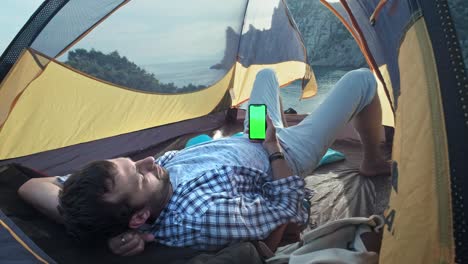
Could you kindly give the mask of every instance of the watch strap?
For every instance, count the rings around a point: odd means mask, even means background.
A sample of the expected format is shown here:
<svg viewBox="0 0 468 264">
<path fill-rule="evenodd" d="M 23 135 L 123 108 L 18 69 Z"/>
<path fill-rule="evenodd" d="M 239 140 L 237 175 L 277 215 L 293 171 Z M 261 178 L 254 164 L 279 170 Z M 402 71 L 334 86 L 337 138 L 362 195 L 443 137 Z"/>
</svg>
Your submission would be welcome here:
<svg viewBox="0 0 468 264">
<path fill-rule="evenodd" d="M 269 154 L 269 159 L 270 163 L 274 161 L 275 160 L 280 159 L 284 159 L 284 154 L 280 152 L 276 152 L 272 153 L 270 156 Z"/>
</svg>

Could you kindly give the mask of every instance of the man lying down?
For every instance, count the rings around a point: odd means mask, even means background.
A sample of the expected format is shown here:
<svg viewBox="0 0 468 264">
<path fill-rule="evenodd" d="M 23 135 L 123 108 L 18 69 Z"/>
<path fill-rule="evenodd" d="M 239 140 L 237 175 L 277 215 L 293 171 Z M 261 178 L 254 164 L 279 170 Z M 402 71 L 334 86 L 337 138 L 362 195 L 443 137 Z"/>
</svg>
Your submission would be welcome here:
<svg viewBox="0 0 468 264">
<path fill-rule="evenodd" d="M 300 123 L 290 127 L 285 126 L 277 79 L 273 70 L 264 70 L 258 73 L 249 102 L 253 104 L 263 103 L 267 105 L 267 135 L 264 141 L 251 141 L 248 137 L 248 114 L 244 124 L 244 137 L 225 138 L 203 143 L 178 151 L 170 151 L 155 160 L 151 157 L 136 161 L 126 158 L 118 158 L 93 162 L 69 176 L 31 179 L 18 189 L 20 196 L 36 208 L 57 221 L 64 224 L 68 233 L 83 243 L 106 242 L 113 253 L 120 255 L 133 255 L 142 252 L 147 242 L 156 241 L 165 245 L 177 247 L 190 247 L 203 250 L 217 250 L 235 242 L 265 239 L 278 227 L 288 223 L 307 224 L 307 210 L 303 205 L 303 200 L 306 195 L 304 177 L 311 174 L 338 133 L 349 120 L 355 118 L 355 126 L 361 137 L 364 153 L 360 169 L 361 175 L 370 176 L 390 172 L 389 163 L 384 160 L 379 148 L 381 121 L 381 110 L 374 76 L 368 69 L 359 69 L 348 73 L 337 83 L 323 103 Z"/>
</svg>

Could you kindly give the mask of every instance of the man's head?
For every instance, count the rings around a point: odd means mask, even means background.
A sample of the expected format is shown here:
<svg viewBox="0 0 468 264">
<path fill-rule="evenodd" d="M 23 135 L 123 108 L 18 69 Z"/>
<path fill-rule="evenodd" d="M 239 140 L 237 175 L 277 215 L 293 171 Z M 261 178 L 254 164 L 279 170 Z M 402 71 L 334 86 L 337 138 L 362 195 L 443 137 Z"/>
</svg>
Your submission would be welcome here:
<svg viewBox="0 0 468 264">
<path fill-rule="evenodd" d="M 77 239 L 84 242 L 94 241 L 98 242 L 121 233 L 130 228 L 137 228 L 144 224 L 150 217 L 156 217 L 164 207 L 170 197 L 172 190 L 167 171 L 162 167 L 154 163 L 154 158 L 150 157 L 135 162 L 127 158 L 121 158 L 92 162 L 69 177 L 59 195 L 59 211 L 63 218 L 68 232 Z"/>
</svg>

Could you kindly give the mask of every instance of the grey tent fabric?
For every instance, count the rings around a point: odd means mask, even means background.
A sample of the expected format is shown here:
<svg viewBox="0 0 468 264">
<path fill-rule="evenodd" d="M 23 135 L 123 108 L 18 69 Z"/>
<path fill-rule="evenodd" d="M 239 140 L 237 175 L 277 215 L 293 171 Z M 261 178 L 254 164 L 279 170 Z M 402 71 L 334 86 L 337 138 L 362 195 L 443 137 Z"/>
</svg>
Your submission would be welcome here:
<svg viewBox="0 0 468 264">
<path fill-rule="evenodd" d="M 234 244 L 214 254 L 201 254 L 191 259 L 187 264 L 259 264 L 263 263 L 262 259 L 253 244 L 249 242 L 244 242 L 242 243 Z"/>
<path fill-rule="evenodd" d="M 28 237 L 0 210 L 0 243 L 2 246 L 0 249 L 0 263 L 7 263 L 23 264 L 29 263 L 57 263 L 46 254 Z"/>
<path fill-rule="evenodd" d="M 370 177 L 363 176 L 359 174 L 359 167 L 362 156 L 361 145 L 359 141 L 347 139 L 342 139 L 335 142 L 332 147 L 344 153 L 347 160 L 320 167 L 313 172 L 313 174 L 305 178 L 307 187 L 312 189 L 315 193 L 311 201 L 311 206 L 310 227 L 314 227 L 319 226 L 331 221 L 348 217 L 365 217 L 375 214 L 382 214 L 388 205 L 391 187 L 391 179 L 390 175 Z M 390 158 L 390 146 L 384 144 L 382 148 L 387 157 Z"/>
</svg>

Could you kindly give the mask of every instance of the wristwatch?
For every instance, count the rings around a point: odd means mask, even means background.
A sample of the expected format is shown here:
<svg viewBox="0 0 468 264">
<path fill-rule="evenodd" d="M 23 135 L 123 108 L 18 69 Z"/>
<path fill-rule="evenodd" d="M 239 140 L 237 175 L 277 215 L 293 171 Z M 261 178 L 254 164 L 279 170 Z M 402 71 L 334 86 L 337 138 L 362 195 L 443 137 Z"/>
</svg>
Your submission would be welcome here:
<svg viewBox="0 0 468 264">
<path fill-rule="evenodd" d="M 272 153 L 270 156 L 269 154 L 269 160 L 271 164 L 274 160 L 280 159 L 284 159 L 284 154 L 281 152 L 276 152 Z"/>
</svg>

